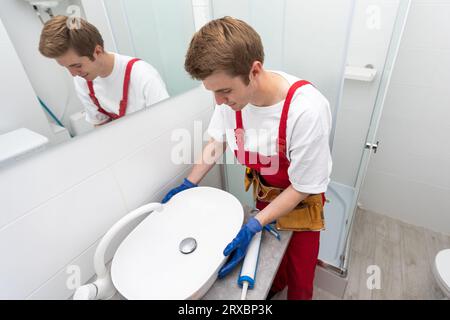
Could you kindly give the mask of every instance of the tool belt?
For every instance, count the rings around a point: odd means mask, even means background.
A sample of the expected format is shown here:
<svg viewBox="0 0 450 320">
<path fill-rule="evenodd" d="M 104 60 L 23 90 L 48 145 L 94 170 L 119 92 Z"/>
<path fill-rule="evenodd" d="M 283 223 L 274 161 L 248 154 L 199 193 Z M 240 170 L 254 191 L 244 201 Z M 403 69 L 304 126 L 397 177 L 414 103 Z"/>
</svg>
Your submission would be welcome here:
<svg viewBox="0 0 450 320">
<path fill-rule="evenodd" d="M 291 212 L 277 219 L 276 224 L 276 228 L 279 230 L 304 231 L 317 231 L 325 229 L 322 196 L 321 194 L 310 195 L 298 204 Z M 284 189 L 275 187 L 267 186 L 262 183 L 258 172 L 254 169 L 246 168 L 244 183 L 245 191 L 248 191 L 251 185 L 253 185 L 253 198 L 256 202 L 258 200 L 262 202 L 271 202 L 280 194 L 284 191 Z"/>
</svg>

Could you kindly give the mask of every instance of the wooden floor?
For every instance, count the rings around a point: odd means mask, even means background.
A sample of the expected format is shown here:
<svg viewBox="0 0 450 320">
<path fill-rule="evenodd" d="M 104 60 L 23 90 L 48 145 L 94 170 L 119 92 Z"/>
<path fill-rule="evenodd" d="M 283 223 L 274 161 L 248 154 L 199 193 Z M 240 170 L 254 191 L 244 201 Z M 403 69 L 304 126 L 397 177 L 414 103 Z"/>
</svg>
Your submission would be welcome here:
<svg viewBox="0 0 450 320">
<path fill-rule="evenodd" d="M 450 248 L 450 237 L 424 228 L 410 225 L 386 216 L 358 209 L 353 226 L 348 274 L 348 283 L 343 299 L 361 299 L 370 300 L 391 299 L 443 299 L 444 297 L 433 276 L 432 267 L 435 255 L 440 250 Z M 367 289 L 367 279 L 374 273 L 367 273 L 367 268 L 372 265 L 379 266 L 381 289 Z M 317 300 L 340 299 L 324 290 L 316 287 L 313 299 Z M 275 299 L 285 299 L 285 292 L 283 292 Z"/>
</svg>

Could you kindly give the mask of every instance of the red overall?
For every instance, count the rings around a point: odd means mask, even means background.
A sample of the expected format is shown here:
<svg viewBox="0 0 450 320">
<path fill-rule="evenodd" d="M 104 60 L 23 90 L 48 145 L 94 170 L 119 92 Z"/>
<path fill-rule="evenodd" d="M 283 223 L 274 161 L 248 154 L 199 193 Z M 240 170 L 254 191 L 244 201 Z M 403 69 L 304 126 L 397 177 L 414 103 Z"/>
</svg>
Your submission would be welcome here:
<svg viewBox="0 0 450 320">
<path fill-rule="evenodd" d="M 319 248 L 320 231 L 303 231 L 301 232 L 294 232 L 272 285 L 271 291 L 276 292 L 281 291 L 284 287 L 288 286 L 288 300 L 305 299 L 311 299 L 313 292 L 313 283 Z M 286 134 L 287 118 L 290 105 L 293 96 L 296 90 L 304 85 L 310 84 L 309 82 L 302 80 L 293 84 L 289 90 L 283 107 L 279 125 L 279 129 L 277 145 L 277 155 L 267 156 L 244 150 L 244 132 L 241 111 L 236 111 L 236 124 L 235 135 L 238 148 L 235 152 L 236 157 L 240 163 L 250 168 L 258 171 L 265 185 L 281 188 L 285 189 L 291 185 L 288 174 L 288 168 L 290 163 L 286 156 Z M 257 201 L 255 206 L 262 211 L 269 203 Z M 278 169 L 272 174 L 264 174 L 264 170 L 272 167 Z"/>
<path fill-rule="evenodd" d="M 141 60 L 137 58 L 132 58 L 127 64 L 124 78 L 123 87 L 123 92 L 122 99 L 119 105 L 119 114 L 111 113 L 113 112 L 108 112 L 102 108 L 98 100 L 95 95 L 93 84 L 93 82 L 89 80 L 87 83 L 89 90 L 89 95 L 92 101 L 97 107 L 99 112 L 104 114 L 113 120 L 123 117 L 126 113 L 128 98 L 128 91 L 130 79 L 131 71 L 133 66 L 135 62 Z"/>
</svg>

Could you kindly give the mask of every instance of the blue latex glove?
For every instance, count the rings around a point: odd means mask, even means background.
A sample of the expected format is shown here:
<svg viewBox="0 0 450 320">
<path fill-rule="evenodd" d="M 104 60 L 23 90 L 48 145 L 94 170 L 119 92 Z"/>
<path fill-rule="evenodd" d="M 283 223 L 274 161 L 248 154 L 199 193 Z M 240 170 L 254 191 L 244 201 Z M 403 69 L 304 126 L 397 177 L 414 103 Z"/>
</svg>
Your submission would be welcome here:
<svg viewBox="0 0 450 320">
<path fill-rule="evenodd" d="M 194 183 L 193 183 L 186 178 L 185 178 L 180 186 L 174 188 L 169 191 L 163 199 L 162 202 L 163 204 L 167 202 L 175 195 L 180 192 L 194 187 L 198 187 L 198 185 Z"/>
<path fill-rule="evenodd" d="M 245 225 L 241 229 L 237 235 L 232 242 L 228 244 L 223 253 L 225 256 L 229 256 L 231 254 L 230 258 L 226 264 L 220 269 L 218 275 L 219 279 L 224 277 L 233 270 L 236 265 L 245 257 L 249 244 L 254 235 L 262 230 L 262 227 L 258 220 L 253 217 L 251 217 Z"/>
</svg>

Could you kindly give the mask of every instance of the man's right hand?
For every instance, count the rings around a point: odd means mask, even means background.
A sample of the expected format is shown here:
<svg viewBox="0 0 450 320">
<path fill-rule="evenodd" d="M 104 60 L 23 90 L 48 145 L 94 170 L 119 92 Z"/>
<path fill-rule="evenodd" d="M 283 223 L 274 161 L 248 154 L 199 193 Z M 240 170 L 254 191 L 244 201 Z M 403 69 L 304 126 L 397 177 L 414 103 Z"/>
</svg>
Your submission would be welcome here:
<svg viewBox="0 0 450 320">
<path fill-rule="evenodd" d="M 163 199 L 162 202 L 163 204 L 167 202 L 176 194 L 187 189 L 194 188 L 192 187 L 197 187 L 198 185 L 190 181 L 186 178 L 185 177 L 182 184 L 170 190 Z"/>
</svg>

